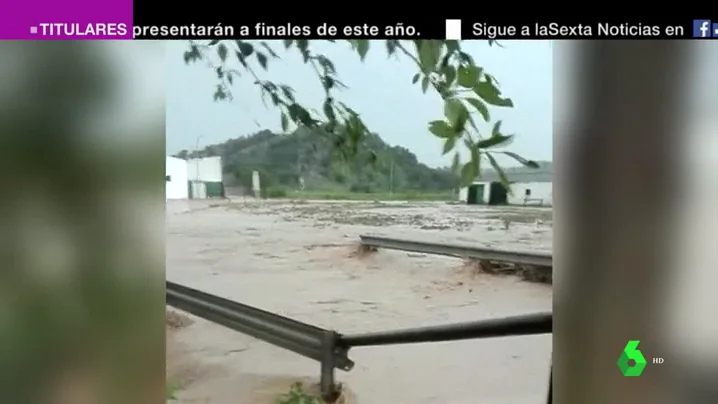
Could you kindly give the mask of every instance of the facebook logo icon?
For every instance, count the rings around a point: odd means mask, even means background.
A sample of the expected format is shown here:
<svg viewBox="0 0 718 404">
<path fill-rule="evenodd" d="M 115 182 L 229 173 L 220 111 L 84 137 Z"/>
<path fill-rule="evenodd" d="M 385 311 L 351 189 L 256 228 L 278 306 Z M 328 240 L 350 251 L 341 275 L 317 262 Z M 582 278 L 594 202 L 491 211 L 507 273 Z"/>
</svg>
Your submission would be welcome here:
<svg viewBox="0 0 718 404">
<path fill-rule="evenodd" d="M 713 36 L 713 28 L 710 20 L 693 20 L 693 38 L 708 38 Z"/>
</svg>

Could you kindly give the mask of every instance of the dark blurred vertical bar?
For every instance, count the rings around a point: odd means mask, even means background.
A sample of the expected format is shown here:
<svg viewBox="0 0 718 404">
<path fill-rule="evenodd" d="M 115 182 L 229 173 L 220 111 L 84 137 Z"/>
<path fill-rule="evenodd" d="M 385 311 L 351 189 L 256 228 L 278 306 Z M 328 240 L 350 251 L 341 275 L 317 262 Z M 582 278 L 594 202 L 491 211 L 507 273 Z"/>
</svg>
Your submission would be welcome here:
<svg viewBox="0 0 718 404">
<path fill-rule="evenodd" d="M 164 360 L 164 88 L 147 84 L 163 83 L 164 45 L 113 41 L 101 42 L 3 42 L 0 47 L 0 188 L 0 318 L 0 402 L 76 404 L 93 403 L 156 403 L 165 401 Z"/>
<path fill-rule="evenodd" d="M 668 238 L 671 215 L 671 194 L 679 188 L 675 178 L 680 154 L 677 121 L 686 80 L 683 72 L 690 57 L 686 43 L 674 41 L 595 41 L 571 44 L 557 43 L 557 51 L 572 59 L 576 79 L 563 90 L 571 91 L 573 112 L 561 119 L 568 122 L 555 137 L 557 168 L 554 253 L 556 271 L 554 305 L 554 403 L 600 404 L 624 402 L 655 404 L 665 397 L 666 385 L 659 382 L 660 372 L 649 363 L 660 350 L 661 311 L 657 310 L 669 271 L 668 254 L 671 249 Z M 638 339 L 649 364 L 643 376 L 623 377 L 615 363 L 628 339 Z"/>
</svg>

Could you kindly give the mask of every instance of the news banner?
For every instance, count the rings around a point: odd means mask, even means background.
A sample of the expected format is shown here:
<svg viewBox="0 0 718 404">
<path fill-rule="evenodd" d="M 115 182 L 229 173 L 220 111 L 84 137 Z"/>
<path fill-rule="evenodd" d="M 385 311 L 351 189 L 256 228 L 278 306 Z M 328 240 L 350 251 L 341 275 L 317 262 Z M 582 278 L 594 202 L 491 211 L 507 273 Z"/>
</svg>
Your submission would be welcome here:
<svg viewBox="0 0 718 404">
<path fill-rule="evenodd" d="M 218 7 L 212 4 L 194 6 L 190 9 L 174 4 L 171 8 L 138 0 L 112 0 L 105 2 L 90 0 L 27 0 L 6 6 L 2 15 L 8 23 L 0 25 L 0 39 L 63 40 L 97 40 L 120 39 L 155 40 L 179 39 L 190 40 L 215 39 L 369 39 L 504 40 L 639 39 L 705 39 L 718 38 L 718 16 L 714 19 L 677 16 L 636 18 L 632 17 L 512 17 L 466 18 L 462 19 L 431 17 L 414 18 L 386 17 L 391 13 L 376 13 L 376 17 L 366 18 L 350 13 L 350 17 L 319 17 L 320 13 L 313 11 L 291 13 L 295 18 L 271 17 L 287 10 L 248 12 L 248 7 L 235 11 L 230 7 Z"/>
</svg>

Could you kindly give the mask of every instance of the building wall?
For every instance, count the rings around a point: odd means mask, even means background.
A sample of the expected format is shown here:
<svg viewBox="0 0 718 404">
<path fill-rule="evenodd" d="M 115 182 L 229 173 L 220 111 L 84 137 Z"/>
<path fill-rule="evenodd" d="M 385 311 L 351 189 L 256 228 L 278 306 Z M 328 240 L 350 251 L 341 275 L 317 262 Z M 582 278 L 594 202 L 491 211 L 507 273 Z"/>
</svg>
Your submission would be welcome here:
<svg viewBox="0 0 718 404">
<path fill-rule="evenodd" d="M 465 203 L 467 202 L 468 198 L 468 187 L 463 187 L 459 189 L 458 198 L 459 201 Z"/>
<path fill-rule="evenodd" d="M 491 182 L 479 181 L 481 182 L 475 182 L 473 183 L 478 185 L 483 184 L 484 186 L 483 194 L 483 198 L 482 199 L 485 204 L 490 200 L 491 192 L 491 185 L 490 187 Z"/>
<path fill-rule="evenodd" d="M 475 185 L 484 184 L 484 191 L 482 200 L 486 203 L 489 199 L 490 193 L 490 182 L 476 181 L 472 183 Z M 468 187 L 463 187 L 459 189 L 458 198 L 459 202 L 467 203 L 468 199 Z"/>
<path fill-rule="evenodd" d="M 538 205 L 538 199 L 542 200 L 541 203 L 542 206 L 552 206 L 552 182 L 517 182 L 512 184 L 512 189 L 513 195 L 508 195 L 508 205 L 523 205 L 526 197 L 526 190 L 529 189 L 532 194 L 527 198 L 531 199 L 527 205 Z M 477 181 L 473 184 L 485 184 L 483 201 L 489 201 L 490 195 L 490 183 L 482 181 Z M 459 190 L 459 202 L 467 203 L 468 192 L 468 188 L 464 187 Z"/>
<path fill-rule="evenodd" d="M 208 158 L 192 159 L 187 160 L 187 179 L 190 181 L 217 182 L 222 182 L 222 164 L 221 157 L 206 157 Z"/>
<path fill-rule="evenodd" d="M 166 181 L 166 199 L 187 199 L 188 197 L 187 162 L 182 159 L 168 156 L 166 159 L 166 176 L 169 176 L 170 181 Z"/>
<path fill-rule="evenodd" d="M 539 199 L 541 206 L 552 206 L 552 195 L 553 187 L 551 182 L 524 182 L 520 183 L 512 183 L 512 189 L 513 195 L 508 195 L 508 203 L 511 205 L 524 205 L 526 198 L 530 198 L 526 205 L 539 205 Z M 530 190 L 530 195 L 526 195 L 526 190 Z"/>
<path fill-rule="evenodd" d="M 467 203 L 469 200 L 469 187 L 459 188 L 459 202 Z M 485 184 L 483 200 L 488 202 L 490 193 L 489 186 L 489 182 L 474 181 L 472 185 Z"/>
</svg>

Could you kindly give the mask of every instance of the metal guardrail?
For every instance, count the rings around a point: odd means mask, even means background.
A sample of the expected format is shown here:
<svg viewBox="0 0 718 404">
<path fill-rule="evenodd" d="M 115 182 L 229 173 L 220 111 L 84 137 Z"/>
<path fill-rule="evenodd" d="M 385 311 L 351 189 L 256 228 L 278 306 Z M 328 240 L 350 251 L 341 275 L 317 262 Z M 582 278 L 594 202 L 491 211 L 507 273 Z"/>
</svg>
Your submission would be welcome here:
<svg viewBox="0 0 718 404">
<path fill-rule="evenodd" d="M 545 334 L 552 332 L 552 313 L 538 313 L 504 318 L 435 326 L 430 326 L 382 332 L 377 332 L 342 336 L 338 343 L 349 347 L 389 345 L 417 343 L 455 341 L 470 339 L 479 339 L 499 337 Z"/>
<path fill-rule="evenodd" d="M 327 330 L 259 309 L 202 292 L 198 290 L 167 281 L 166 286 L 166 304 L 239 332 L 288 350 L 321 363 L 321 389 L 324 396 L 330 398 L 335 395 L 334 370 L 336 368 L 347 371 L 351 370 L 355 364 L 347 357 L 348 350 L 337 343 L 340 336 L 335 331 Z"/>
<path fill-rule="evenodd" d="M 378 236 L 366 235 L 360 235 L 362 245 L 369 247 L 380 248 L 385 248 L 420 253 L 432 254 L 499 262 L 503 262 L 540 267 L 552 267 L 552 255 L 539 253 L 527 252 L 521 252 L 484 248 L 467 245 L 438 243 L 416 240 L 398 239 Z"/>
<path fill-rule="evenodd" d="M 168 305 L 293 352 L 321 363 L 320 389 L 326 401 L 331 402 L 337 397 L 338 392 L 334 377 L 334 370 L 339 369 L 347 371 L 352 370 L 354 363 L 347 357 L 350 347 L 434 342 L 509 336 L 544 334 L 552 332 L 552 313 L 543 313 L 464 323 L 349 335 L 342 335 L 334 331 L 320 328 L 285 317 L 167 281 L 166 286 L 166 297 Z"/>
</svg>

